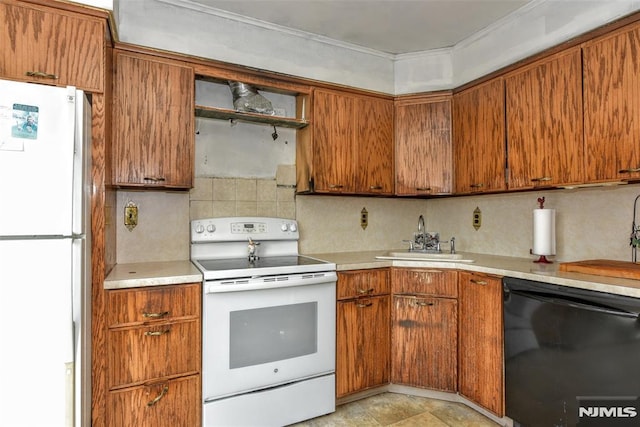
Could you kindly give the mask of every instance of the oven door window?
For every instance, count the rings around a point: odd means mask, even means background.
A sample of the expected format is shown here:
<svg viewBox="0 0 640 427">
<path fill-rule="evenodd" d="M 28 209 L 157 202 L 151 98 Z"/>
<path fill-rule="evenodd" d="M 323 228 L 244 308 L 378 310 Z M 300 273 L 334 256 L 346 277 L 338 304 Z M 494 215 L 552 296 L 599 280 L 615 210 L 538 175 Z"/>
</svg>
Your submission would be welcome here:
<svg viewBox="0 0 640 427">
<path fill-rule="evenodd" d="M 317 352 L 318 308 L 317 302 L 303 303 L 242 310 L 230 312 L 230 328 L 229 369 L 235 369 L 288 359 L 311 354 Z"/>
</svg>

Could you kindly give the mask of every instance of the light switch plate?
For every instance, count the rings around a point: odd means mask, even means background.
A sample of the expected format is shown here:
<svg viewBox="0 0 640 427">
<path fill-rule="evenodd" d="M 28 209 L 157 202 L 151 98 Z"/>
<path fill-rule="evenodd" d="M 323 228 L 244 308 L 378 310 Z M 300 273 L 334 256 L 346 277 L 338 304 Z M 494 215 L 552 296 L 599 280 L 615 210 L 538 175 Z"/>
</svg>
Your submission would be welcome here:
<svg viewBox="0 0 640 427">
<path fill-rule="evenodd" d="M 138 207 L 130 200 L 125 207 L 124 212 L 124 224 L 127 229 L 131 231 L 137 226 L 138 222 Z"/>
</svg>

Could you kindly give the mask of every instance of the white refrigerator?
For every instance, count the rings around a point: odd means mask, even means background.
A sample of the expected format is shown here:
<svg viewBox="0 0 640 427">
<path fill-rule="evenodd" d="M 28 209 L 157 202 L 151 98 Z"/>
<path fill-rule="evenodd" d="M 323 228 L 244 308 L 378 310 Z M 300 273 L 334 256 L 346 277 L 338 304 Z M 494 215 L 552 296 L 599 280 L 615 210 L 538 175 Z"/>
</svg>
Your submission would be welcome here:
<svg viewBox="0 0 640 427">
<path fill-rule="evenodd" d="M 41 427 L 89 425 L 90 415 L 90 232 L 89 211 L 90 189 L 90 105 L 84 93 L 72 87 L 65 88 L 0 80 L 0 425 L 16 427 Z"/>
</svg>

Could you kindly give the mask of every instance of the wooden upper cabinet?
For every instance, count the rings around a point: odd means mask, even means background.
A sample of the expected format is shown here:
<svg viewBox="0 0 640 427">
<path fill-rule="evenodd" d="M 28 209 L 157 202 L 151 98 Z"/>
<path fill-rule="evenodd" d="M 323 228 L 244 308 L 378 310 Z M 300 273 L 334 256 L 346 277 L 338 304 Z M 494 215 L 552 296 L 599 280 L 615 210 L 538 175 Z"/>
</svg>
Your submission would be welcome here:
<svg viewBox="0 0 640 427">
<path fill-rule="evenodd" d="M 104 92 L 106 46 L 105 43 L 106 19 L 35 5 L 11 2 L 0 2 L 0 76 L 21 81 L 43 83 L 60 86 L 70 85 L 89 92 Z"/>
<path fill-rule="evenodd" d="M 393 102 L 389 100 L 379 99 L 368 97 L 357 97 L 355 104 L 355 113 L 357 126 L 355 139 L 357 148 L 356 163 L 356 192 L 362 194 L 381 194 L 390 195 L 394 193 L 394 185 L 393 172 L 394 168 L 393 153 Z"/>
<path fill-rule="evenodd" d="M 590 182 L 599 182 L 624 179 L 640 179 L 640 120 L 640 85 L 640 24 L 635 23 L 620 30 L 589 42 L 583 45 L 584 111 L 585 162 L 586 180 Z"/>
<path fill-rule="evenodd" d="M 355 129 L 353 120 L 354 98 L 336 92 L 315 90 L 313 100 L 313 126 L 314 136 L 313 140 L 314 152 L 314 189 L 318 192 L 340 192 L 351 193 L 355 192 L 354 167 L 354 147 L 352 143 Z"/>
<path fill-rule="evenodd" d="M 533 63 L 506 76 L 506 111 L 508 158 L 508 189 L 521 189 L 582 183 L 583 179 L 583 153 L 582 77 L 581 52 L 579 46 Z"/>
<path fill-rule="evenodd" d="M 313 98 L 313 127 L 314 191 L 324 193 L 393 194 L 392 120 L 393 114 L 392 101 L 372 97 L 355 95 L 316 88 Z"/>
<path fill-rule="evenodd" d="M 504 81 L 501 77 L 455 94 L 453 98 L 453 150 L 455 177 L 455 193 L 462 194 L 503 191 L 506 187 L 505 103 L 505 94 Z"/>
<path fill-rule="evenodd" d="M 192 187 L 194 170 L 194 73 L 192 68 L 181 63 L 137 53 L 119 51 L 114 54 L 114 65 L 113 136 L 114 142 L 113 157 L 114 172 L 113 176 L 114 184 L 118 186 L 171 188 L 188 189 Z"/>
<path fill-rule="evenodd" d="M 448 194 L 452 192 L 452 177 L 453 173 L 452 160 L 451 131 L 451 94 L 402 99 L 396 102 L 395 111 L 395 117 L 396 195 L 415 195 Z"/>
</svg>

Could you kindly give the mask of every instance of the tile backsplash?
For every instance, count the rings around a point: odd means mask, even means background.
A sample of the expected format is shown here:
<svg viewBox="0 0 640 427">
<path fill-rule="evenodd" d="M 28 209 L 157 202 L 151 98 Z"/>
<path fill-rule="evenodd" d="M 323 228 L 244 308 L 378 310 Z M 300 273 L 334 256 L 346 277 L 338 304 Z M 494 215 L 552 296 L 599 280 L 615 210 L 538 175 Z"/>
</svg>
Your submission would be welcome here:
<svg viewBox="0 0 640 427">
<path fill-rule="evenodd" d="M 229 216 L 261 216 L 290 218 L 295 219 L 296 214 L 295 203 L 295 165 L 285 165 L 278 167 L 275 179 L 226 178 L 208 177 L 199 177 L 195 179 L 195 185 L 189 194 L 190 204 L 190 219 Z"/>
</svg>

